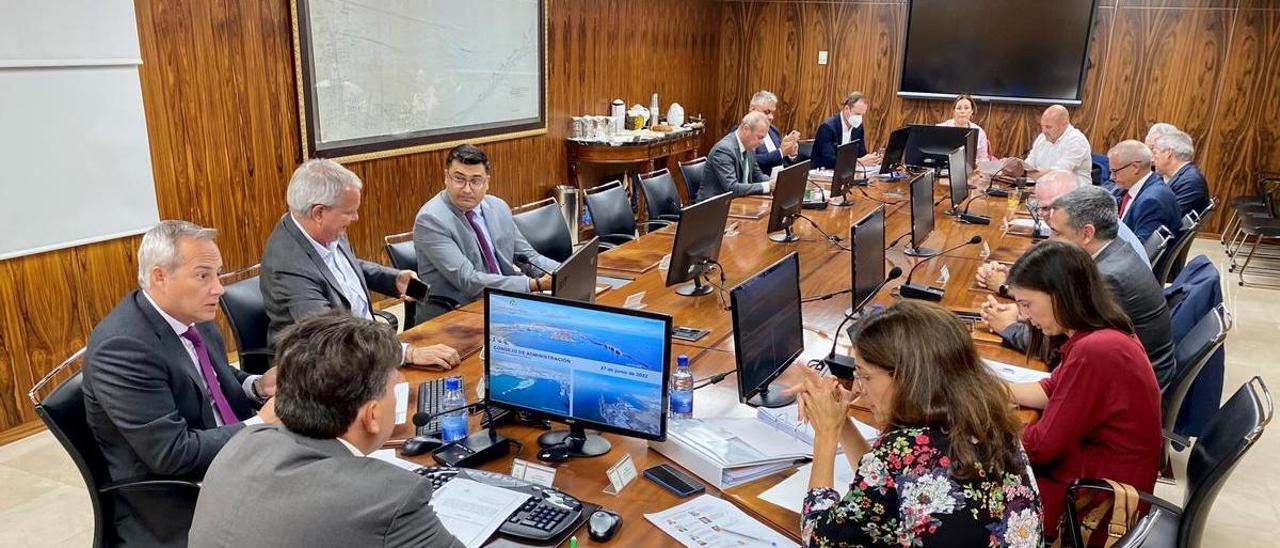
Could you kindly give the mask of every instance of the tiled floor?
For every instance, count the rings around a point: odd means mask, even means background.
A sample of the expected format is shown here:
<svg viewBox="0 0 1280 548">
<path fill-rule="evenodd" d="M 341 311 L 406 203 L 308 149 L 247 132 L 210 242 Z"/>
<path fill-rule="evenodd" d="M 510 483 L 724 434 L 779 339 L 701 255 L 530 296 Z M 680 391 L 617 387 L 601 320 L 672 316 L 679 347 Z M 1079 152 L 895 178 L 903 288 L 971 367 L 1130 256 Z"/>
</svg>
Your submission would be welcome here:
<svg viewBox="0 0 1280 548">
<path fill-rule="evenodd" d="M 70 460 L 54 439 L 46 432 L 0 448 L 0 547 L 51 546 L 85 547 L 92 542 L 92 516 L 83 483 Z M 1280 459 L 1280 432 L 1267 432 L 1235 470 L 1216 500 L 1202 545 L 1238 548 L 1275 546 L 1275 538 L 1280 535 L 1280 469 L 1273 464 Z M 1253 375 L 1263 375 L 1280 394 L 1280 366 L 1275 358 L 1280 348 L 1280 291 L 1237 287 L 1234 277 L 1228 277 L 1223 285 L 1228 305 L 1235 315 L 1235 327 L 1227 340 L 1227 396 Z M 1209 254 L 1225 270 L 1220 249 L 1215 241 L 1197 241 L 1194 252 Z M 1183 501 L 1180 486 L 1160 484 L 1155 494 L 1179 504 Z"/>
</svg>

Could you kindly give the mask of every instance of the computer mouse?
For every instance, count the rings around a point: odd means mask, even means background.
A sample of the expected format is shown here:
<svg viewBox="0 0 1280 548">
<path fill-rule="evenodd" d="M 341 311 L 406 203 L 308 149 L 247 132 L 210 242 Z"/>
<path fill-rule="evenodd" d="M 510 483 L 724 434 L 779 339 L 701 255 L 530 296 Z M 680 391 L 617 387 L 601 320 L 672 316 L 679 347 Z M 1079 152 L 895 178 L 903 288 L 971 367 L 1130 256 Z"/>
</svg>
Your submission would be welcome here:
<svg viewBox="0 0 1280 548">
<path fill-rule="evenodd" d="M 537 459 L 547 462 L 562 462 L 567 461 L 570 457 L 569 447 L 565 445 L 555 445 L 541 449 L 537 454 Z"/>
<path fill-rule="evenodd" d="M 425 454 L 441 446 L 443 442 L 437 438 L 421 436 L 416 436 L 405 440 L 400 447 L 400 451 L 402 455 L 411 457 Z"/>
<path fill-rule="evenodd" d="M 592 513 L 588 521 L 588 530 L 591 540 L 598 542 L 604 542 L 610 539 L 622 525 L 623 519 L 620 515 L 604 509 L 600 509 Z"/>
</svg>

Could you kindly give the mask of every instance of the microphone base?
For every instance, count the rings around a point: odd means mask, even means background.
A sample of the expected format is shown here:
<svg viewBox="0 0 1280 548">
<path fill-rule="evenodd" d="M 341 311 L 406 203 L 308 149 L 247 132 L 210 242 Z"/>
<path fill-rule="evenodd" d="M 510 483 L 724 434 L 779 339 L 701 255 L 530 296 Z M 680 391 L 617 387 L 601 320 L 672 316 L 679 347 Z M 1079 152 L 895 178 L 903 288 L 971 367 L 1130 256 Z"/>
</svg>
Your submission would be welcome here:
<svg viewBox="0 0 1280 548">
<path fill-rule="evenodd" d="M 802 202 L 801 209 L 814 210 L 823 210 L 827 209 L 828 205 L 828 200 L 823 200 L 821 201 L 808 201 Z"/>
<path fill-rule="evenodd" d="M 437 463 L 444 466 L 471 468 L 502 458 L 509 454 L 511 446 L 511 440 L 499 434 L 491 434 L 489 429 L 483 429 L 463 439 L 445 445 L 431 453 Z"/>
<path fill-rule="evenodd" d="M 832 354 L 823 359 L 822 362 L 835 378 L 845 380 L 849 380 L 853 379 L 856 368 L 856 363 L 852 357 L 838 354 Z"/>
<path fill-rule="evenodd" d="M 957 216 L 957 221 L 968 224 L 985 225 L 989 225 L 991 221 L 990 217 L 974 214 L 962 213 Z"/>
<path fill-rule="evenodd" d="M 909 246 L 904 250 L 904 255 L 915 257 L 931 257 L 939 254 L 939 250 L 924 247 L 916 248 Z"/>
<path fill-rule="evenodd" d="M 915 299 L 936 302 L 941 301 L 944 295 L 944 289 L 918 284 L 905 284 L 899 287 L 900 296 L 905 299 Z"/>
</svg>

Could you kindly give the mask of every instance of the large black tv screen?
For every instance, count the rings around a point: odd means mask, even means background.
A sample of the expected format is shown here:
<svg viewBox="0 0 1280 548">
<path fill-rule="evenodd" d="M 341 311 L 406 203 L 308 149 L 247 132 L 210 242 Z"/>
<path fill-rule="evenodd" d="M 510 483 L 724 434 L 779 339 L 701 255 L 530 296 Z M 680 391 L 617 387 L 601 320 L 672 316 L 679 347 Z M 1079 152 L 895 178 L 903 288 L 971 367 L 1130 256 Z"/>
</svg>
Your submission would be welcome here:
<svg viewBox="0 0 1280 548">
<path fill-rule="evenodd" d="M 1094 4 L 1093 0 L 910 0 L 899 93 L 900 97 L 949 98 L 962 93 L 1002 102 L 1080 104 Z"/>
</svg>

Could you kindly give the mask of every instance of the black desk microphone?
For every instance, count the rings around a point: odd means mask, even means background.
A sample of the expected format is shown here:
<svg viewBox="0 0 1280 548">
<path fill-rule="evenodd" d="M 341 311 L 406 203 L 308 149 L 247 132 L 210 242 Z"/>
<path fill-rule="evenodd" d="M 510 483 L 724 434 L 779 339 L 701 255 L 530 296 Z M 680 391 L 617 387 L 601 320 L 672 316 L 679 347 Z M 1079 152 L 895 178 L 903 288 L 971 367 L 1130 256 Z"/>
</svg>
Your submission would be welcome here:
<svg viewBox="0 0 1280 548">
<path fill-rule="evenodd" d="M 962 247 L 981 243 L 983 238 L 979 235 L 974 235 L 966 242 L 919 261 L 909 272 L 907 282 L 899 288 L 901 297 L 905 298 L 918 299 L 936 302 L 941 301 L 944 294 L 944 288 L 938 288 L 927 285 L 913 284 L 912 279 L 915 271 L 924 263 Z"/>
</svg>

